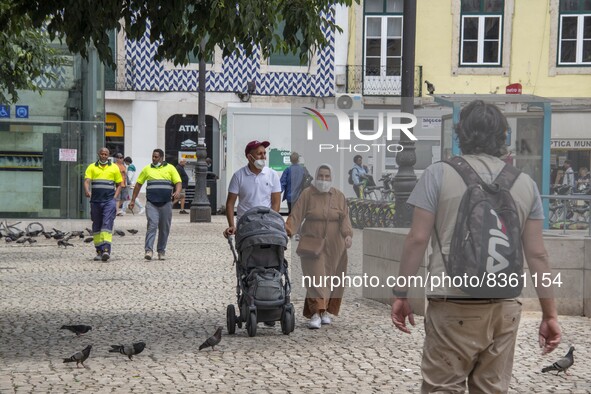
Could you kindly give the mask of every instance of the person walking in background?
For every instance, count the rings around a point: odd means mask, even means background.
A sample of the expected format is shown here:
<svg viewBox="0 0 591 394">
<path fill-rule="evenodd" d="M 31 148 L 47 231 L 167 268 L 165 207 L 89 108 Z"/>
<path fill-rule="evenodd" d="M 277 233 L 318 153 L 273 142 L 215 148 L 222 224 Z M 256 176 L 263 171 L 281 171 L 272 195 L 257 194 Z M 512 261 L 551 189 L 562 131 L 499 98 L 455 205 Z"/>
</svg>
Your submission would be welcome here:
<svg viewBox="0 0 591 394">
<path fill-rule="evenodd" d="M 291 213 L 292 206 L 297 200 L 301 192 L 305 176 L 309 175 L 307 169 L 299 164 L 300 155 L 296 152 L 291 152 L 290 159 L 291 165 L 285 169 L 280 179 L 283 195 L 283 200 L 287 200 L 288 210 L 288 214 Z"/>
<path fill-rule="evenodd" d="M 347 249 L 351 247 L 353 234 L 346 199 L 343 193 L 332 186 L 333 173 L 330 165 L 322 164 L 317 169 L 312 186 L 303 190 L 286 222 L 286 229 L 288 236 L 299 234 L 312 236 L 317 239 L 324 239 L 324 246 L 319 256 L 301 256 L 302 272 L 305 278 L 310 278 L 309 283 L 320 283 L 319 278 L 323 278 L 346 275 L 348 260 Z M 318 329 L 323 324 L 331 324 L 332 320 L 330 314 L 338 316 L 344 292 L 344 282 L 338 287 L 334 288 L 306 285 L 307 291 L 302 315 L 310 319 L 308 327 L 312 329 Z"/>
<path fill-rule="evenodd" d="M 95 261 L 105 261 L 109 260 L 112 249 L 112 235 L 114 222 L 117 210 L 116 201 L 121 191 L 123 181 L 119 167 L 113 164 L 109 159 L 109 151 L 105 146 L 98 151 L 98 160 L 87 167 L 85 174 L 84 188 L 86 197 L 90 199 L 93 240 L 96 252 Z"/>
<path fill-rule="evenodd" d="M 353 186 L 355 194 L 356 194 L 357 198 L 363 198 L 362 190 L 364 185 L 364 181 L 368 172 L 368 170 L 366 166 L 362 164 L 362 155 L 355 155 L 353 161 L 354 163 L 351 174 L 353 182 Z"/>
<path fill-rule="evenodd" d="M 144 168 L 138 177 L 134 188 L 132 197 L 129 205 L 132 210 L 135 204 L 135 200 L 144 183 L 147 183 L 146 201 L 147 230 L 145 240 L 145 260 L 151 260 L 153 256 L 153 247 L 157 232 L 158 234 L 157 251 L 159 260 L 165 260 L 166 247 L 171 225 L 173 201 L 178 200 L 181 190 L 181 179 L 175 167 L 163 161 L 164 157 L 164 152 L 160 149 L 154 149 L 152 156 L 152 163 Z"/>
<path fill-rule="evenodd" d="M 180 175 L 181 181 L 182 186 L 180 196 L 180 207 L 181 209 L 179 213 L 182 214 L 186 214 L 190 213 L 184 209 L 185 203 L 186 191 L 188 187 L 189 177 L 184 168 L 186 164 L 186 159 L 182 158 L 179 162 L 176 167 L 176 169 Z"/>
<path fill-rule="evenodd" d="M 127 187 L 127 172 L 126 167 L 124 163 L 124 157 L 122 153 L 118 153 L 114 156 L 116 164 L 119 169 L 121 173 L 122 180 L 121 192 L 117 201 L 117 207 L 118 211 L 116 215 L 119 216 L 124 216 L 126 210 L 122 209 L 125 202 L 129 200 L 129 195 Z"/>
<path fill-rule="evenodd" d="M 424 319 L 425 333 L 421 368 L 423 377 L 421 392 L 464 392 L 467 384 L 469 392 L 507 393 L 511 379 L 515 347 L 521 312 L 521 304 L 516 298 L 475 298 L 459 288 L 448 285 L 442 280 L 442 286 L 427 289 L 428 305 Z M 432 233 L 436 235 L 431 241 L 433 252 L 429 257 L 428 274 L 432 277 L 446 275 L 459 208 L 467 188 L 462 176 L 449 163 L 437 162 L 427 168 L 408 199 L 408 204 L 414 206 L 411 228 L 404 242 L 398 278 L 405 278 L 409 284 L 422 262 Z M 482 183 L 492 184 L 502 172 L 504 182 L 507 171 L 516 174 L 515 169 L 504 170 L 506 165 L 500 158 L 506 153 L 507 120 L 497 107 L 479 100 L 472 102 L 462 109 L 456 131 L 462 155 L 461 167 L 471 171 L 466 165 L 474 170 Z M 548 277 L 551 272 L 542 234 L 544 218 L 541 200 L 536 183 L 526 173 L 519 173 L 509 190 L 516 209 L 514 216 L 521 228 L 521 246 L 517 247 L 514 239 L 497 245 L 517 248 L 520 254 L 522 247 L 531 275 Z M 536 286 L 542 313 L 538 334 L 539 343 L 545 353 L 553 351 L 560 343 L 561 335 L 552 287 Z M 395 286 L 393 290 L 394 297 L 390 316 L 395 327 L 405 333 L 410 333 L 406 319 L 414 326 L 413 312 L 407 297 L 408 287 Z M 494 210 L 490 210 L 492 218 L 484 217 L 478 221 L 493 220 L 502 236 L 508 237 L 505 225 Z M 486 263 L 497 268 L 496 259 Z M 464 264 L 477 264 L 466 260 Z M 501 253 L 495 248 L 494 255 Z M 498 259 L 507 259 L 502 254 Z"/>
<path fill-rule="evenodd" d="M 562 180 L 562 184 L 573 188 L 574 190 L 575 184 L 575 178 L 574 171 L 572 167 L 572 161 L 570 160 L 565 160 L 563 164 L 564 172 L 564 174 Z"/>
<path fill-rule="evenodd" d="M 248 164 L 235 172 L 230 181 L 228 189 L 228 194 L 226 202 L 226 215 L 228 226 L 224 232 L 225 238 L 236 233 L 236 225 L 234 215 L 234 209 L 237 198 L 238 200 L 236 223 L 245 212 L 254 207 L 261 206 L 268 207 L 278 212 L 280 208 L 281 198 L 281 186 L 279 177 L 276 172 L 266 166 L 266 148 L 271 144 L 267 141 L 262 141 L 255 140 L 248 143 L 245 148 L 245 155 L 248 160 Z"/>
<path fill-rule="evenodd" d="M 129 198 L 123 204 L 122 209 L 125 213 L 127 209 L 131 200 L 131 195 L 132 195 L 136 180 L 137 172 L 135 165 L 133 163 L 132 158 L 128 156 L 124 158 L 124 162 L 127 167 L 127 185 Z M 139 214 L 143 214 L 146 210 L 137 197 L 134 202 L 134 205 L 140 208 Z"/>
</svg>

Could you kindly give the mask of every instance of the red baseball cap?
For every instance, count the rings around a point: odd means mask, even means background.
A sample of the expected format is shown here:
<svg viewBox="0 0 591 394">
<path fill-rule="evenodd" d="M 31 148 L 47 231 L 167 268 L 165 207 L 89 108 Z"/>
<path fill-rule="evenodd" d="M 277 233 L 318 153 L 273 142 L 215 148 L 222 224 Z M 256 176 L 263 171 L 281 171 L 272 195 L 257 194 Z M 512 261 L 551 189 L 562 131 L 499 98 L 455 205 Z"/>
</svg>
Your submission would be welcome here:
<svg viewBox="0 0 591 394">
<path fill-rule="evenodd" d="M 257 148 L 262 145 L 263 146 L 266 148 L 271 145 L 269 141 L 261 141 L 255 140 L 250 142 L 246 145 L 245 152 L 245 156 L 247 156 L 250 152 L 251 151 Z"/>
</svg>

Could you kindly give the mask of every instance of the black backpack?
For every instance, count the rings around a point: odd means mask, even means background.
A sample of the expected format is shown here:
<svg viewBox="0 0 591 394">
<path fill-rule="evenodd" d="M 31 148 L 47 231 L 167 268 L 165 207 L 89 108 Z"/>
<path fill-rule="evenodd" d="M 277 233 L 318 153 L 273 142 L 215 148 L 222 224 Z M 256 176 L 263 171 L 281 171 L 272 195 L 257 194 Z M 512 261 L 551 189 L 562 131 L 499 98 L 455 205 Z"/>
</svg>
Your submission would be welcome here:
<svg viewBox="0 0 591 394">
<path fill-rule="evenodd" d="M 472 297 L 477 298 L 512 298 L 520 295 L 523 285 L 523 258 L 521 238 L 521 227 L 514 199 L 509 192 L 521 171 L 507 163 L 492 184 L 486 184 L 463 157 L 454 157 L 445 162 L 453 167 L 463 179 L 467 187 L 460 204 L 452 238 L 449 257 L 444 262 L 447 273 L 451 278 L 453 284 Z M 454 277 L 461 277 L 463 281 L 453 281 Z M 437 231 L 435 231 L 440 248 L 441 244 Z"/>
<path fill-rule="evenodd" d="M 348 172 L 348 182 L 350 185 L 354 185 L 354 182 L 352 177 L 352 173 L 354 169 L 355 168 L 351 168 Z"/>
</svg>

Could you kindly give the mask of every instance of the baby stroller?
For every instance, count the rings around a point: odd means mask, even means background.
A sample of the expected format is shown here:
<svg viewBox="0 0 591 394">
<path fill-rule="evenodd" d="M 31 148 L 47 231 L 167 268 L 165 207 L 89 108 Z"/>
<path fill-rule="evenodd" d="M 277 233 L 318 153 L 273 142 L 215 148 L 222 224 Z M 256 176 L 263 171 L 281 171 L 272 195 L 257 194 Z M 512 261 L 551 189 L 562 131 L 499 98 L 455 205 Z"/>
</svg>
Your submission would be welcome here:
<svg viewBox="0 0 591 394">
<path fill-rule="evenodd" d="M 284 255 L 288 240 L 283 219 L 280 214 L 265 207 L 256 207 L 246 212 L 240 219 L 237 226 L 236 239 L 236 247 L 234 247 L 234 237 L 228 237 L 228 242 L 233 253 L 237 279 L 236 292 L 239 315 L 236 315 L 235 305 L 227 305 L 227 329 L 229 334 L 235 334 L 236 325 L 241 329 L 244 322 L 250 338 L 256 335 L 257 323 L 280 321 L 283 334 L 288 335 L 295 329 L 295 312 L 294 307 L 290 300 L 291 287 L 287 271 L 288 265 Z"/>
</svg>

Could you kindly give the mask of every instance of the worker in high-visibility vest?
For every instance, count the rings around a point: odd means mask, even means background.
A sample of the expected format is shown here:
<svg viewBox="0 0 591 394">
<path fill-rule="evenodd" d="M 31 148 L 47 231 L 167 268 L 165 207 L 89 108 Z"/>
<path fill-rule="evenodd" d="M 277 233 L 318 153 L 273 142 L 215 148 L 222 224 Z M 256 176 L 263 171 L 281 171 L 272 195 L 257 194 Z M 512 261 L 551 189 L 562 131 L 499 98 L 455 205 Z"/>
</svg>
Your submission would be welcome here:
<svg viewBox="0 0 591 394">
<path fill-rule="evenodd" d="M 119 168 L 109 160 L 109 150 L 103 146 L 98 153 L 98 160 L 87 167 L 85 174 L 84 188 L 86 197 L 90 198 L 92 227 L 93 238 L 96 251 L 95 261 L 108 261 L 111 254 L 111 250 L 113 227 L 117 209 L 116 204 L 116 200 L 120 193 L 123 180 Z"/>
</svg>

